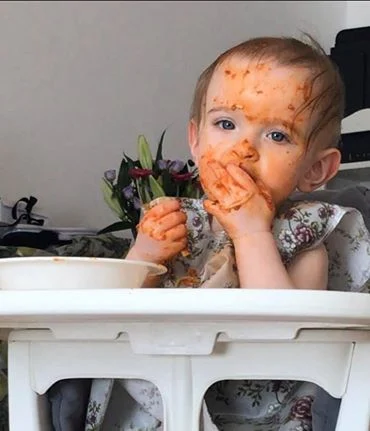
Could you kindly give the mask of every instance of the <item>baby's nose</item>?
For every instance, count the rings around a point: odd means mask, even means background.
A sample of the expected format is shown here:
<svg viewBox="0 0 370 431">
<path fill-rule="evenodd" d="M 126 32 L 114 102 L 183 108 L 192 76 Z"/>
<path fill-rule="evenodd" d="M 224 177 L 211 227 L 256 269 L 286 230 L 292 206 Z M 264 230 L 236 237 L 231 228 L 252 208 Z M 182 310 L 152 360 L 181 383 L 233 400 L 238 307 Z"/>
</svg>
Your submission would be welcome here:
<svg viewBox="0 0 370 431">
<path fill-rule="evenodd" d="M 259 160 L 259 153 L 255 147 L 246 139 L 240 144 L 239 151 L 238 151 L 242 159 L 247 160 L 251 162 L 254 162 Z"/>
</svg>

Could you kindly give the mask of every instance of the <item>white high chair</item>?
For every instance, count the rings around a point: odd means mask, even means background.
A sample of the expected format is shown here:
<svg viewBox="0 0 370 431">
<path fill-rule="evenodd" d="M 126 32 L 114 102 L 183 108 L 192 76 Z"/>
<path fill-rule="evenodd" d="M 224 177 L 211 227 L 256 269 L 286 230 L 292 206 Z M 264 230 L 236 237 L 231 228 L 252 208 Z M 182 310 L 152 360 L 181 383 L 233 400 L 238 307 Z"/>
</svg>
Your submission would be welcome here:
<svg viewBox="0 0 370 431">
<path fill-rule="evenodd" d="M 138 378 L 151 381 L 159 387 L 164 403 L 165 431 L 197 431 L 199 427 L 199 416 L 202 399 L 208 387 L 216 381 L 227 379 L 282 379 L 311 381 L 322 387 L 333 396 L 343 398 L 336 431 L 369 431 L 370 415 L 370 294 L 319 291 L 188 289 L 144 289 L 138 290 L 51 291 L 0 292 L 0 314 L 3 326 L 14 328 L 8 339 L 10 431 L 50 431 L 42 395 L 57 380 L 72 378 Z"/>
<path fill-rule="evenodd" d="M 158 386 L 164 402 L 165 431 L 197 431 L 202 400 L 207 388 L 217 381 L 227 379 L 278 379 L 312 381 L 334 396 L 342 399 L 336 431 L 370 431 L 370 295 L 354 293 L 307 291 L 278 291 L 178 289 L 174 290 L 147 289 L 141 290 L 121 290 L 0 292 L 0 324 L 2 328 L 11 328 L 8 352 L 10 431 L 50 431 L 44 393 L 58 380 L 72 378 L 136 378 L 150 380 Z M 343 133 L 369 130 L 370 109 L 364 109 L 343 120 Z M 342 170 L 370 167 L 369 161 L 341 165 Z"/>
</svg>

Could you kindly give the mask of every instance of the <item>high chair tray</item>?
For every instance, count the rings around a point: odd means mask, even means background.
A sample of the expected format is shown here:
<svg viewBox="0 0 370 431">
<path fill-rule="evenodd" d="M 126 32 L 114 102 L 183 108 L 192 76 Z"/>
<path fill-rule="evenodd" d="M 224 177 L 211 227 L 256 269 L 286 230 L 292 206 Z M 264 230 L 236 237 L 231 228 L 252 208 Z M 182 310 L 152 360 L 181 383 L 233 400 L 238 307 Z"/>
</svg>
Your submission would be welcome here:
<svg viewBox="0 0 370 431">
<path fill-rule="evenodd" d="M 51 333 L 53 338 L 59 340 L 112 340 L 129 339 L 133 352 L 148 354 L 211 354 L 216 341 L 277 341 L 301 339 L 308 332 L 316 337 L 328 330 L 332 331 L 330 339 L 341 336 L 349 329 L 353 335 L 364 331 L 370 335 L 370 298 L 369 294 L 320 291 L 214 289 L 95 289 L 88 290 L 0 291 L 0 319 L 1 337 L 7 338 L 8 329 L 40 329 L 42 334 Z"/>
<path fill-rule="evenodd" d="M 109 321 L 187 321 L 191 322 L 200 321 L 209 322 L 242 321 L 246 320 L 260 322 L 282 321 L 319 322 L 341 325 L 370 325 L 370 295 L 363 293 L 299 290 L 252 290 L 230 289 L 128 289 L 96 289 L 97 285 L 91 284 L 91 290 L 48 290 L 42 291 L 32 290 L 33 283 L 31 278 L 29 291 L 0 291 L 0 324 L 8 321 L 14 323 L 32 321 L 36 322 L 55 321 L 83 322 L 88 320 Z"/>
</svg>

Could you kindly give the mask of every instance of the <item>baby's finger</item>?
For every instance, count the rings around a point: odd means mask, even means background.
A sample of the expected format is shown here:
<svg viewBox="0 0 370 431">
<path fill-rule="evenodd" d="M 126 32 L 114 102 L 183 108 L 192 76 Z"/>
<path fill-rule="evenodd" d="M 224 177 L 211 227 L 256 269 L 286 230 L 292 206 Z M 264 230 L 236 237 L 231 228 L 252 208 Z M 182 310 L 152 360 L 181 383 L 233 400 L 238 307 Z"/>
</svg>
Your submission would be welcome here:
<svg viewBox="0 0 370 431">
<path fill-rule="evenodd" d="M 182 211 L 175 211 L 177 212 L 172 212 L 159 219 L 157 222 L 157 230 L 160 231 L 167 231 L 178 225 L 183 224 L 185 224 L 187 220 L 187 215 Z"/>
<path fill-rule="evenodd" d="M 180 239 L 172 243 L 173 256 L 187 249 L 187 239 L 185 238 L 181 239 Z"/>
<path fill-rule="evenodd" d="M 146 216 L 149 218 L 159 218 L 164 216 L 172 212 L 177 211 L 180 209 L 180 202 L 177 200 L 173 199 L 169 199 L 160 202 L 154 206 L 146 213 L 144 217 Z"/>
<path fill-rule="evenodd" d="M 184 224 L 180 224 L 166 232 L 165 235 L 167 240 L 176 241 L 183 239 L 187 237 L 187 229 L 185 225 Z"/>
<path fill-rule="evenodd" d="M 272 196 L 270 192 L 267 188 L 262 181 L 258 180 L 257 179 L 256 183 L 261 194 L 264 198 L 268 207 L 271 211 L 275 211 L 275 206 L 273 201 Z"/>
<path fill-rule="evenodd" d="M 257 186 L 256 184 L 250 175 L 245 171 L 236 165 L 234 164 L 227 164 L 226 169 L 229 174 L 238 185 L 245 190 L 250 191 L 257 190 Z"/>
<path fill-rule="evenodd" d="M 203 204 L 204 208 L 208 213 L 217 218 L 219 218 L 221 211 L 218 205 L 214 202 L 210 200 L 207 199 L 203 201 Z"/>
<path fill-rule="evenodd" d="M 144 218 L 141 225 L 143 231 L 149 233 L 152 237 L 160 240 L 162 239 L 166 239 L 166 233 L 171 229 L 179 225 L 186 223 L 187 218 L 186 214 L 182 211 L 175 211 L 177 212 L 172 212 L 159 219 L 151 219 L 153 218 L 146 219 Z"/>
<path fill-rule="evenodd" d="M 228 192 L 227 185 L 229 176 L 226 170 L 217 162 L 212 160 L 207 160 L 209 161 L 204 162 L 201 179 L 208 196 L 212 198 L 212 200 L 219 200 L 229 193 Z"/>
</svg>

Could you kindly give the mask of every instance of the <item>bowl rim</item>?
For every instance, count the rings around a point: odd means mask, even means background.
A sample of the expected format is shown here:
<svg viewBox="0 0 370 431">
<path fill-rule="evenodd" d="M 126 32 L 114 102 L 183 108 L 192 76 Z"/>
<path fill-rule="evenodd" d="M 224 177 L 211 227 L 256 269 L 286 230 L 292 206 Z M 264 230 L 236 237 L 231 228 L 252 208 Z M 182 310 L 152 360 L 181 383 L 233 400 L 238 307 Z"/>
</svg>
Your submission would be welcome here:
<svg viewBox="0 0 370 431">
<path fill-rule="evenodd" d="M 30 262 L 35 262 L 39 263 L 44 262 L 49 262 L 49 263 L 61 261 L 82 262 L 104 262 L 115 265 L 120 265 L 124 262 L 131 264 L 129 265 L 137 266 L 144 265 L 149 268 L 149 275 L 163 275 L 168 271 L 166 266 L 145 261 L 139 260 L 135 260 L 116 258 L 97 257 L 81 256 L 62 256 L 55 255 L 51 256 L 30 256 L 8 257 L 0 258 L 0 266 L 4 264 L 14 264 L 25 261 Z"/>
</svg>

